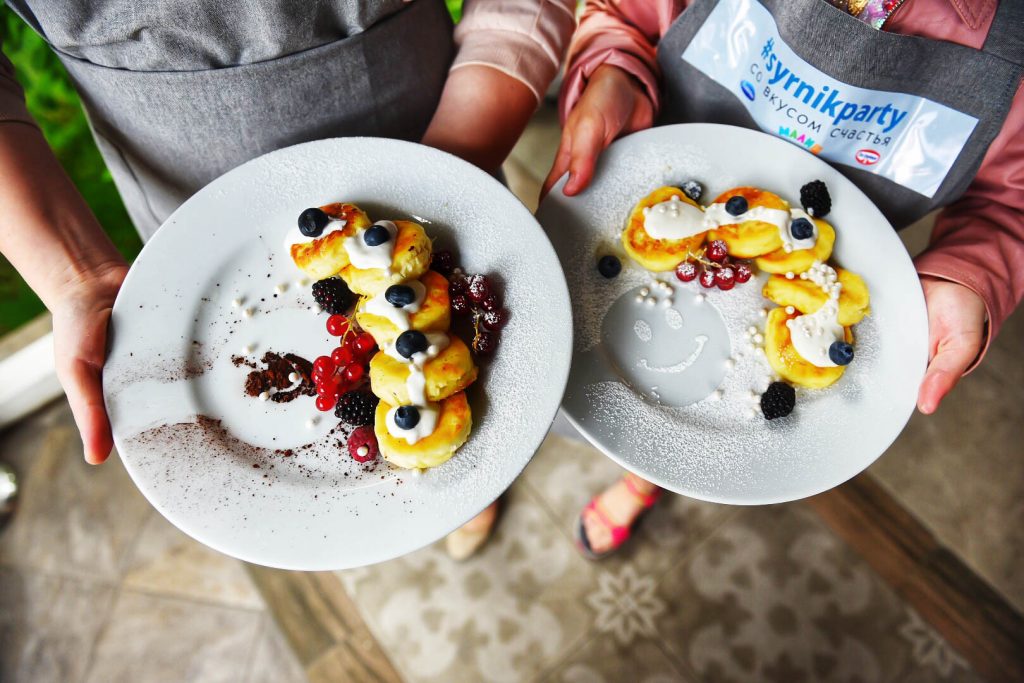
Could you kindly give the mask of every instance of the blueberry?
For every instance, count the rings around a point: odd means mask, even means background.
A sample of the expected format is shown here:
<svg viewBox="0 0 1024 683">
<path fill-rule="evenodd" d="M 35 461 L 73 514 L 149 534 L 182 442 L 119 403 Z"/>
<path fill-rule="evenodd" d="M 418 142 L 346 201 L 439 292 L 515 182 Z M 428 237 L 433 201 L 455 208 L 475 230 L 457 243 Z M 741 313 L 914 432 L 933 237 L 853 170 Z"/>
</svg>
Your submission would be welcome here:
<svg viewBox="0 0 1024 683">
<path fill-rule="evenodd" d="M 397 426 L 405 431 L 413 428 L 420 422 L 420 415 L 419 411 L 415 406 L 409 405 L 405 405 L 397 408 L 394 414 L 394 421 Z"/>
<path fill-rule="evenodd" d="M 813 225 L 807 218 L 798 218 L 791 223 L 790 229 L 792 237 L 797 240 L 803 240 L 811 238 L 813 235 Z"/>
<path fill-rule="evenodd" d="M 391 285 L 385 292 L 385 299 L 395 307 L 403 307 L 414 303 L 416 298 L 415 291 L 410 286 L 402 285 Z"/>
<path fill-rule="evenodd" d="M 703 193 L 703 188 L 701 184 L 694 180 L 689 180 L 681 185 L 680 188 L 687 197 L 696 202 L 699 201 Z"/>
<path fill-rule="evenodd" d="M 854 347 L 849 343 L 842 341 L 836 341 L 831 344 L 829 348 L 829 357 L 832 362 L 839 366 L 844 366 L 849 364 L 854 358 Z"/>
<path fill-rule="evenodd" d="M 599 272 L 603 277 L 611 279 L 619 275 L 621 271 L 622 267 L 620 260 L 615 255 L 605 255 L 599 259 L 597 267 Z"/>
<path fill-rule="evenodd" d="M 363 239 L 366 245 L 371 246 L 377 246 L 388 242 L 391 238 L 390 232 L 383 225 L 374 225 L 363 232 Z"/>
<path fill-rule="evenodd" d="M 746 199 L 741 196 L 732 196 L 726 203 L 725 208 L 728 213 L 733 216 L 739 216 L 747 212 L 749 207 Z"/>
<path fill-rule="evenodd" d="M 330 220 L 329 216 L 319 208 L 308 208 L 301 213 L 298 219 L 298 226 L 302 234 L 307 237 L 319 237 Z"/>
<path fill-rule="evenodd" d="M 425 335 L 421 332 L 417 330 L 408 330 L 399 335 L 395 343 L 395 348 L 402 357 L 407 358 L 411 358 L 416 353 L 425 351 L 428 347 L 428 341 Z"/>
</svg>

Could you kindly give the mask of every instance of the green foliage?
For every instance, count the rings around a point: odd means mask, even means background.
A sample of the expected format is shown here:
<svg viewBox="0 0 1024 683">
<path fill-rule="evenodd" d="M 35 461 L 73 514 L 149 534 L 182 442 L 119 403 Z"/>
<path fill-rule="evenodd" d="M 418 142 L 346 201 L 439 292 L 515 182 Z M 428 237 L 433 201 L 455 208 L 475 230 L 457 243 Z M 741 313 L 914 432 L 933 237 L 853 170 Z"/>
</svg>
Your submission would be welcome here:
<svg viewBox="0 0 1024 683">
<path fill-rule="evenodd" d="M 108 171 L 94 142 L 78 98 L 59 60 L 46 43 L 7 7 L 0 7 L 0 30 L 4 51 L 15 67 L 17 76 L 25 91 L 26 103 L 56 155 L 120 251 L 129 259 L 133 259 L 141 248 L 141 243 L 126 212 Z M 0 257 L 0 335 L 43 311 L 43 306 L 6 260 Z"/>
<path fill-rule="evenodd" d="M 446 4 L 450 13 L 454 21 L 457 22 L 461 19 L 463 0 L 446 0 Z"/>
</svg>

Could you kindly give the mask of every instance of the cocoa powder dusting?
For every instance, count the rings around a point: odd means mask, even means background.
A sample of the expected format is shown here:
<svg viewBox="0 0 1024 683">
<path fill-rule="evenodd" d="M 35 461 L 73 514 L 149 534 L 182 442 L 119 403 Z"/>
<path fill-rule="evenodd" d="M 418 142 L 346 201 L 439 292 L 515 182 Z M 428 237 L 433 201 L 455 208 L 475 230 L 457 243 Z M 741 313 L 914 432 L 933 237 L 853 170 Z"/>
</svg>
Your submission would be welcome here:
<svg viewBox="0 0 1024 683">
<path fill-rule="evenodd" d="M 313 397 L 317 394 L 312 379 L 312 364 L 307 360 L 293 353 L 280 354 L 267 350 L 259 361 L 264 367 L 260 369 L 242 357 L 232 356 L 232 363 L 237 366 L 246 365 L 257 368 L 247 375 L 244 386 L 246 396 L 257 397 L 264 391 L 271 392 L 270 400 L 279 403 L 287 403 L 302 395 Z M 294 372 L 300 376 L 298 383 L 293 383 L 288 377 Z"/>
</svg>

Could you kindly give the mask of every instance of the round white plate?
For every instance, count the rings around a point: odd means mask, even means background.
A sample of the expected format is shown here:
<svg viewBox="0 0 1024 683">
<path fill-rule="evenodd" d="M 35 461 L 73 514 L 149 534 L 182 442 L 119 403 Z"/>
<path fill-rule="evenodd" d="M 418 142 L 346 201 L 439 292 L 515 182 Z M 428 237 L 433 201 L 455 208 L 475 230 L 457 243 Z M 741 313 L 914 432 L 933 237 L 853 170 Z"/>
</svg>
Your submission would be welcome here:
<svg viewBox="0 0 1024 683">
<path fill-rule="evenodd" d="M 472 517 L 503 492 L 530 460 L 550 426 L 565 388 L 571 353 L 570 309 L 566 284 L 553 249 L 530 212 L 494 178 L 453 156 L 416 144 L 374 138 L 346 138 L 302 144 L 264 155 L 218 178 L 182 205 L 146 245 L 130 272 L 113 309 L 111 350 L 104 372 L 104 388 L 119 453 L 137 486 L 156 508 L 184 532 L 219 551 L 254 563 L 290 569 L 325 570 L 365 565 L 396 557 L 439 539 Z M 417 476 L 381 462 L 366 472 L 328 432 L 339 423 L 330 413 L 318 414 L 310 397 L 283 404 L 257 401 L 242 394 L 247 368 L 233 365 L 232 356 L 260 357 L 264 351 L 295 352 L 311 361 L 338 345 L 325 331 L 326 314 L 314 315 L 310 287 L 297 284 L 303 276 L 284 251 L 283 238 L 304 208 L 336 201 L 356 202 L 374 218 L 416 218 L 440 248 L 455 248 L 466 271 L 487 273 L 499 285 L 512 316 L 493 360 L 483 365 L 479 381 L 468 390 L 475 423 L 468 441 L 448 463 Z"/>
<path fill-rule="evenodd" d="M 851 182 L 818 158 L 778 138 L 746 129 L 720 125 L 700 124 L 658 127 L 618 140 L 602 155 L 591 187 L 573 199 L 562 195 L 563 180 L 543 202 L 537 215 L 554 243 L 569 282 L 574 314 L 574 357 L 563 406 L 572 421 L 590 441 L 623 467 L 665 488 L 695 498 L 732 504 L 763 504 L 799 499 L 834 487 L 865 469 L 895 440 L 911 414 L 927 360 L 927 320 L 921 288 L 907 252 L 883 215 Z M 747 330 L 763 331 L 762 309 L 773 305 L 760 295 L 764 274 L 727 292 L 703 289 L 696 281 L 683 285 L 670 272 L 658 275 L 672 290 L 651 283 L 656 277 L 624 256 L 619 234 L 634 203 L 659 186 L 680 184 L 691 178 L 704 184 L 703 205 L 733 186 L 752 185 L 771 190 L 799 207 L 799 187 L 814 179 L 825 180 L 834 202 L 828 219 L 837 230 L 837 244 L 831 261 L 862 275 L 870 290 L 872 315 L 854 327 L 857 356 L 840 381 L 826 390 L 798 390 L 797 406 L 792 416 L 767 422 L 755 407 L 771 371 L 756 349 L 748 347 Z M 612 281 L 602 278 L 595 268 L 598 255 L 614 253 L 623 258 L 624 272 Z M 652 307 L 635 299 L 644 286 L 657 301 Z"/>
</svg>

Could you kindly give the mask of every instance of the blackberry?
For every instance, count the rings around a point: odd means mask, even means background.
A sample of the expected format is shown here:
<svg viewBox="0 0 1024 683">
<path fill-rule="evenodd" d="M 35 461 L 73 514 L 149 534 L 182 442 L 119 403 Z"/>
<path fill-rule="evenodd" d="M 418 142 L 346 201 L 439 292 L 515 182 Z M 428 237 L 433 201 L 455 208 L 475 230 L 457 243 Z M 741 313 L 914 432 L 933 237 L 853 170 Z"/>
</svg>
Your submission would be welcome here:
<svg viewBox="0 0 1024 683">
<path fill-rule="evenodd" d="M 814 180 L 801 187 L 800 192 L 800 201 L 806 212 L 810 215 L 819 218 L 826 216 L 831 211 L 831 198 L 826 185 L 822 180 Z"/>
<path fill-rule="evenodd" d="M 793 387 L 783 382 L 772 382 L 761 397 L 761 409 L 766 419 L 770 420 L 789 415 L 795 407 L 795 391 Z"/>
<path fill-rule="evenodd" d="M 368 391 L 354 390 L 345 393 L 339 400 L 335 410 L 336 417 L 351 425 L 360 426 L 373 424 L 375 411 L 379 402 L 378 397 Z"/>
<path fill-rule="evenodd" d="M 703 188 L 701 184 L 694 180 L 689 180 L 682 184 L 679 189 L 681 189 L 686 196 L 695 202 L 699 201 L 703 193 Z"/>
<path fill-rule="evenodd" d="M 312 286 L 312 295 L 317 304 L 325 311 L 332 315 L 343 314 L 352 304 L 354 297 L 347 285 L 341 278 L 332 277 L 315 282 Z"/>
</svg>

